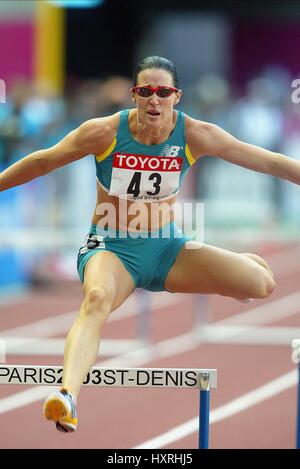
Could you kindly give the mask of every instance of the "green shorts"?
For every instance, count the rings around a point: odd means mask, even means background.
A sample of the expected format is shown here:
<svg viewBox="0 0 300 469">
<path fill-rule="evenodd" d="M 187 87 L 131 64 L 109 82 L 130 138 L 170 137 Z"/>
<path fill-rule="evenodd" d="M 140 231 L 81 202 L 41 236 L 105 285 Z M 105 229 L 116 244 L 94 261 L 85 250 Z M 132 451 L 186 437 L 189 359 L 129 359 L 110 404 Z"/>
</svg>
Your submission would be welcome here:
<svg viewBox="0 0 300 469">
<path fill-rule="evenodd" d="M 95 254 L 101 251 L 108 251 L 114 253 L 121 261 L 131 276 L 136 287 L 152 291 L 165 291 L 165 280 L 169 271 L 174 263 L 179 252 L 188 240 L 193 239 L 183 235 L 175 223 L 167 225 L 155 232 L 127 233 L 127 232 L 99 229 L 96 225 L 92 225 L 89 233 L 86 238 L 86 242 L 79 250 L 77 262 L 77 268 L 82 284 L 84 280 L 84 270 L 88 260 Z"/>
</svg>

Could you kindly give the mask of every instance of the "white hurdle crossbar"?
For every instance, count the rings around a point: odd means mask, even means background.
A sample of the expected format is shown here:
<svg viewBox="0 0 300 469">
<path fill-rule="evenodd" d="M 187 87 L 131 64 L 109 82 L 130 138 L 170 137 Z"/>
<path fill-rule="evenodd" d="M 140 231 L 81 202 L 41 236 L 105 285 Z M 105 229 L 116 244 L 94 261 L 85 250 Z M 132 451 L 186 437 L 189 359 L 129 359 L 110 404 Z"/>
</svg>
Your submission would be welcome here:
<svg viewBox="0 0 300 469">
<path fill-rule="evenodd" d="M 87 375 L 82 385 L 90 386 L 111 387 L 136 387 L 143 388 L 147 387 L 158 388 L 175 388 L 198 389 L 200 393 L 199 420 L 199 448 L 208 448 L 209 440 L 209 423 L 210 389 L 217 389 L 217 369 L 169 368 L 115 368 L 93 367 Z M 57 386 L 62 385 L 62 377 L 63 369 L 61 366 L 19 365 L 0 364 L 0 384 L 17 385 L 38 385 Z"/>
</svg>

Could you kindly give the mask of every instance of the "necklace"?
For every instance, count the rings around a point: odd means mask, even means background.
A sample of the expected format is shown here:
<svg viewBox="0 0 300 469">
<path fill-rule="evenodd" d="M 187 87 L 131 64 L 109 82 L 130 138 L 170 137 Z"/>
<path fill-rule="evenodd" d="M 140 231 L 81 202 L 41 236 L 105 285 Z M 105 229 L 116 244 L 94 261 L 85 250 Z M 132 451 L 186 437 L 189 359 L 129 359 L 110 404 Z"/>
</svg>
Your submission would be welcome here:
<svg viewBox="0 0 300 469">
<path fill-rule="evenodd" d="M 145 130 L 145 123 L 143 128 L 143 125 L 139 120 L 137 115 L 137 123 L 138 127 L 140 127 L 142 131 L 148 135 L 156 138 L 159 137 L 160 134 L 156 135 L 150 133 Z"/>
</svg>

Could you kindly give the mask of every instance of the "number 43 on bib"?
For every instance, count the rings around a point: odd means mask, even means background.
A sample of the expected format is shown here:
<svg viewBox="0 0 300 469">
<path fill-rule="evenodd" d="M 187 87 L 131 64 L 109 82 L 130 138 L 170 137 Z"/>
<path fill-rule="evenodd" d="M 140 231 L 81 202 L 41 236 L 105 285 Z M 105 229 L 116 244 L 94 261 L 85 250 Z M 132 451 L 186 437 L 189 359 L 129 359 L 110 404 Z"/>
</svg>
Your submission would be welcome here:
<svg viewBox="0 0 300 469">
<path fill-rule="evenodd" d="M 177 192 L 179 186 L 182 163 L 182 157 L 153 156 L 126 154 L 115 154 L 114 156 L 110 189 L 109 194 L 130 199 L 149 199 L 157 200 L 168 197 Z"/>
</svg>

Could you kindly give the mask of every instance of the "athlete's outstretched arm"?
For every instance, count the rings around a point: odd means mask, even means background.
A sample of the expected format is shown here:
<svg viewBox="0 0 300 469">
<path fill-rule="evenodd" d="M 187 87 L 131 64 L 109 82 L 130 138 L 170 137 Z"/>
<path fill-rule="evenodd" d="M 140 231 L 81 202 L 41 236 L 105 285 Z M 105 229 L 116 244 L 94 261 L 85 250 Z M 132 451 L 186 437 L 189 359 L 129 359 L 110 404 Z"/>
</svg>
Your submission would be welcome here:
<svg viewBox="0 0 300 469">
<path fill-rule="evenodd" d="M 5 170 L 0 175 L 0 192 L 30 181 L 36 178 L 47 174 L 56 169 L 81 158 L 89 154 L 95 154 L 100 153 L 103 147 L 103 152 L 110 142 L 106 137 L 110 138 L 111 127 L 109 118 L 104 118 L 100 119 L 92 119 L 84 123 L 52 147 L 34 152 L 18 161 Z M 109 143 L 107 145 L 106 139 Z"/>
<path fill-rule="evenodd" d="M 300 185 L 300 162 L 284 155 L 267 150 L 260 147 L 243 142 L 237 139 L 227 132 L 215 125 L 206 123 L 192 119 L 189 119 L 189 133 L 192 145 L 196 152 L 195 156 L 211 155 L 219 157 L 225 160 L 254 171 L 265 173 L 287 180 Z"/>
</svg>

